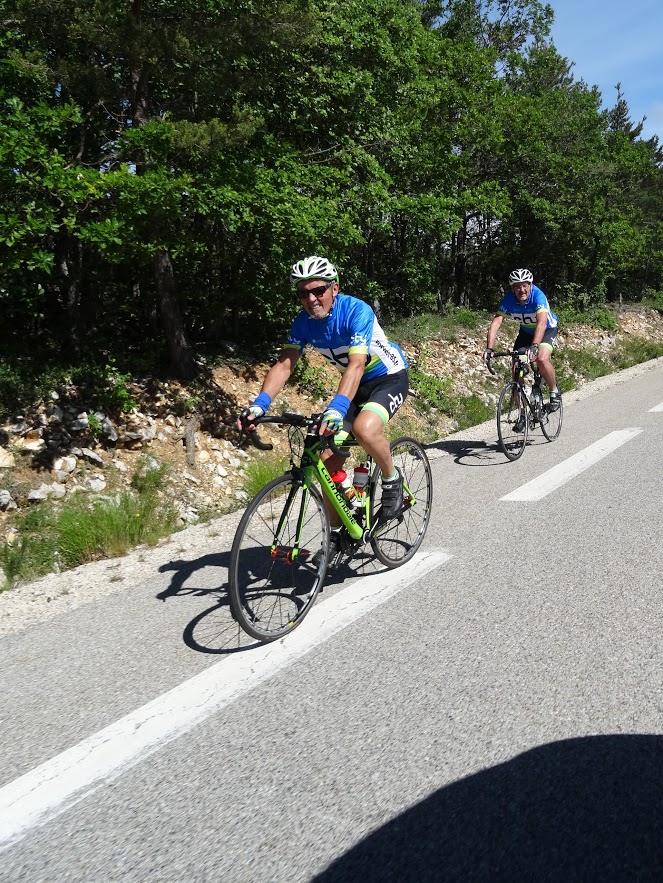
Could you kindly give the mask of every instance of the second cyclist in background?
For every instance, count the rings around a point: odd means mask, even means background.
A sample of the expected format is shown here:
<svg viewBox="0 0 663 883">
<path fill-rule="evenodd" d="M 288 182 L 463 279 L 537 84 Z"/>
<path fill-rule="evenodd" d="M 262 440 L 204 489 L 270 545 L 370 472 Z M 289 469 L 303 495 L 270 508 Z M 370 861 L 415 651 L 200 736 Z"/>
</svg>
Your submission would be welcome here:
<svg viewBox="0 0 663 883">
<path fill-rule="evenodd" d="M 488 329 L 485 349 L 483 355 L 484 362 L 488 362 L 492 354 L 496 338 L 504 318 L 509 318 L 521 324 L 513 346 L 514 350 L 528 347 L 531 361 L 536 361 L 543 379 L 550 391 L 550 412 L 559 409 L 561 401 L 561 394 L 557 384 L 555 370 L 551 360 L 551 354 L 556 342 L 558 327 L 558 319 L 551 309 L 546 296 L 542 290 L 533 284 L 533 275 L 530 270 L 523 268 L 512 270 L 509 276 L 510 289 L 506 292 Z"/>
<path fill-rule="evenodd" d="M 249 412 L 256 417 L 263 415 L 289 378 L 305 346 L 310 345 L 338 368 L 342 375 L 337 391 L 322 414 L 321 433 L 328 435 L 351 431 L 358 442 L 380 467 L 382 478 L 382 516 L 386 519 L 393 518 L 403 506 L 403 478 L 393 462 L 389 442 L 384 431 L 385 426 L 404 402 L 409 389 L 407 363 L 399 347 L 387 339 L 371 307 L 355 297 L 341 293 L 337 269 L 325 257 L 309 256 L 293 265 L 290 278 L 301 310 L 295 319 L 280 357 L 267 373 L 260 394 L 250 406 Z M 332 472 L 340 468 L 344 461 L 328 449 L 323 456 L 327 469 Z M 333 529 L 339 525 L 338 514 L 328 507 Z"/>
</svg>

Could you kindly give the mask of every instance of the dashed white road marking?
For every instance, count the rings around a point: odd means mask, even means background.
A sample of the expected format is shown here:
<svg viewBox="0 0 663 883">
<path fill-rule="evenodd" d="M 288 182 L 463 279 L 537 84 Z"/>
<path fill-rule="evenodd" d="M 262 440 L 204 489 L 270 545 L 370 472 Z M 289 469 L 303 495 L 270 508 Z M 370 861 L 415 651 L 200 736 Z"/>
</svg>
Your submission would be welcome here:
<svg viewBox="0 0 663 883">
<path fill-rule="evenodd" d="M 502 501 L 529 502 L 538 501 L 565 484 L 569 481 L 642 432 L 641 428 L 631 428 L 613 432 L 512 492 L 502 497 Z"/>
<path fill-rule="evenodd" d="M 649 409 L 649 412 L 659 412 L 663 411 L 663 403 L 661 403 Z"/>
<path fill-rule="evenodd" d="M 439 550 L 418 552 L 412 561 L 393 571 L 378 573 L 359 579 L 346 589 L 315 605 L 301 626 L 288 636 L 276 642 L 251 648 L 211 667 L 0 789 L 0 851 L 23 837 L 33 826 L 43 823 L 64 811 L 145 758 L 273 676 L 343 629 L 449 560 L 452 555 Z"/>
</svg>

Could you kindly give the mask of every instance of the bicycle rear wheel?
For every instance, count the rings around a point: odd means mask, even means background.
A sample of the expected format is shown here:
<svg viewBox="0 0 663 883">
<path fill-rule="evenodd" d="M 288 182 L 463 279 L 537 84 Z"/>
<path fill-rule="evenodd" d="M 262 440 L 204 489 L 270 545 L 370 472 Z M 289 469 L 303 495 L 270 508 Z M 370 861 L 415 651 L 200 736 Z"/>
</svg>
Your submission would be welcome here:
<svg viewBox="0 0 663 883">
<path fill-rule="evenodd" d="M 229 599 L 233 615 L 245 632 L 258 641 L 270 642 L 292 631 L 308 613 L 325 579 L 330 551 L 330 524 L 319 489 L 313 485 L 307 492 L 287 474 L 268 483 L 250 503 L 239 524 L 231 550 L 229 574 Z"/>
<path fill-rule="evenodd" d="M 499 398 L 497 410 L 497 429 L 500 448 L 510 461 L 515 461 L 521 456 L 526 446 L 529 422 L 527 405 L 520 388 L 516 382 L 509 382 L 504 387 Z"/>
<path fill-rule="evenodd" d="M 398 567 L 412 558 L 422 543 L 428 526 L 432 504 L 432 476 L 429 462 L 423 447 L 413 439 L 404 437 L 391 442 L 390 448 L 394 464 L 400 471 L 404 481 L 404 500 L 402 512 L 378 528 L 370 542 L 374 553 L 380 562 L 390 568 Z M 375 523 L 381 503 L 381 491 L 380 470 L 376 465 L 371 482 L 371 524 Z"/>
<path fill-rule="evenodd" d="M 549 410 L 550 406 L 548 401 L 545 401 L 548 397 L 547 393 L 548 389 L 546 385 L 542 383 L 542 395 L 544 399 L 540 422 L 542 432 L 546 439 L 550 442 L 554 441 L 560 435 L 563 418 L 563 404 L 560 398 L 559 408 L 554 411 Z"/>
</svg>

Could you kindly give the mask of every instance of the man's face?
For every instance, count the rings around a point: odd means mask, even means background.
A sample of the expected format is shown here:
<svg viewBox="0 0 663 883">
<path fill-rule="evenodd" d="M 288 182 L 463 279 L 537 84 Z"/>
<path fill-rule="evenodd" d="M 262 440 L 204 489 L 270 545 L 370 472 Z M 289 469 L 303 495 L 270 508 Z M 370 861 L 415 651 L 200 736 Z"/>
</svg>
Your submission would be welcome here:
<svg viewBox="0 0 663 883">
<path fill-rule="evenodd" d="M 514 282 L 511 287 L 514 294 L 519 303 L 523 304 L 526 303 L 529 298 L 532 287 L 532 282 Z"/>
<path fill-rule="evenodd" d="M 320 279 L 310 280 L 297 284 L 296 294 L 300 301 L 303 308 L 311 318 L 318 319 L 325 318 L 331 311 L 334 299 L 339 290 L 339 283 Z"/>
</svg>

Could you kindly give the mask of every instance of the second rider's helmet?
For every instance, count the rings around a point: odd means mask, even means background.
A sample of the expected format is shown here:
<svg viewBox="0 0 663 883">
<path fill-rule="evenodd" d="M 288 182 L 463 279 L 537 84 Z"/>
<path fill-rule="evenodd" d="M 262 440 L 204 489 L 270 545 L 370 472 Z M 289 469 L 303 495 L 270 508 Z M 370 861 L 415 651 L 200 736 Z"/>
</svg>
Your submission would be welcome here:
<svg viewBox="0 0 663 883">
<path fill-rule="evenodd" d="M 519 268 L 512 271 L 509 276 L 509 283 L 511 284 L 520 282 L 524 282 L 533 283 L 533 274 L 527 269 L 523 268 Z"/>
<path fill-rule="evenodd" d="M 290 277 L 292 283 L 296 285 L 300 282 L 307 281 L 314 279 L 322 279 L 328 281 L 338 281 L 338 272 L 334 265 L 329 262 L 326 258 L 318 256 L 310 256 L 299 261 L 293 265 Z"/>
</svg>

